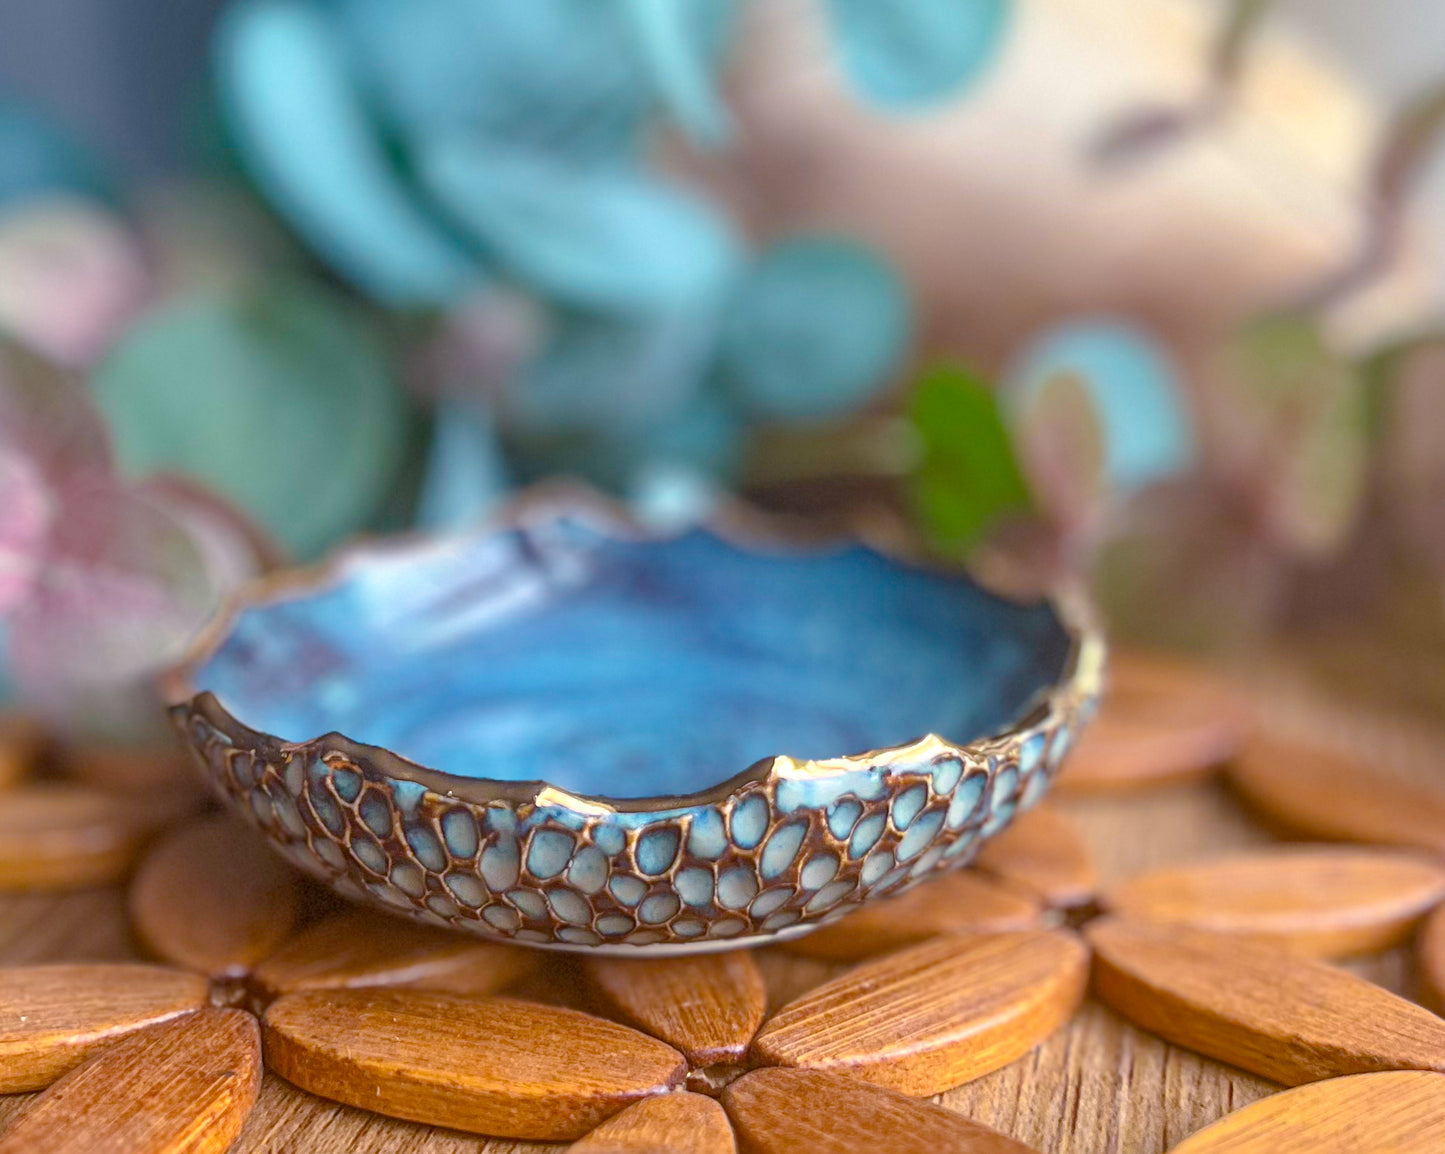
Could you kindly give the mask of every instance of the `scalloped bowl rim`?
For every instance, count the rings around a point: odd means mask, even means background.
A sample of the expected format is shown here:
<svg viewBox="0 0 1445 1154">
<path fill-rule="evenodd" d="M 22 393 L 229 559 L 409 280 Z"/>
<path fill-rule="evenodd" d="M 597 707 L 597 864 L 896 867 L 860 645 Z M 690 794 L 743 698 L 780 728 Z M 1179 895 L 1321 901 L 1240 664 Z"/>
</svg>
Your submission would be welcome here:
<svg viewBox="0 0 1445 1154">
<path fill-rule="evenodd" d="M 354 570 L 378 558 L 398 559 L 438 541 L 437 535 L 413 532 L 353 541 L 313 565 L 288 568 L 250 580 L 231 595 L 159 681 L 160 693 L 173 718 L 193 709 L 226 733 L 246 735 L 252 742 L 273 744 L 284 753 L 320 746 L 369 764 L 393 779 L 413 782 L 438 794 L 479 805 L 501 800 L 564 809 L 582 815 L 659 812 L 715 804 L 751 783 L 787 779 L 819 781 L 873 765 L 950 752 L 961 757 L 999 744 L 1047 719 L 1063 699 L 1096 694 L 1102 685 L 1106 646 L 1091 603 L 1079 588 L 1060 588 L 1038 599 L 1048 604 L 1070 641 L 1060 675 L 1036 693 L 1014 718 L 996 730 L 959 743 L 931 732 L 909 742 L 821 759 L 799 759 L 783 754 L 765 756 L 719 783 L 689 793 L 627 798 L 587 795 L 557 787 L 542 779 L 520 781 L 456 775 L 430 768 L 382 746 L 358 742 L 335 730 L 300 741 L 286 741 L 246 725 L 209 691 L 195 689 L 194 677 L 227 639 L 242 612 L 300 598 L 344 584 Z M 563 517 L 585 518 L 590 527 L 624 541 L 665 541 L 697 528 L 738 549 L 799 553 L 812 548 L 854 545 L 890 562 L 965 578 L 988 589 L 975 573 L 939 563 L 876 524 L 854 523 L 846 531 L 823 532 L 729 498 L 703 522 L 671 530 L 643 524 L 627 507 L 583 483 L 566 480 L 538 484 L 520 492 L 460 536 L 483 537 L 538 521 Z"/>
</svg>

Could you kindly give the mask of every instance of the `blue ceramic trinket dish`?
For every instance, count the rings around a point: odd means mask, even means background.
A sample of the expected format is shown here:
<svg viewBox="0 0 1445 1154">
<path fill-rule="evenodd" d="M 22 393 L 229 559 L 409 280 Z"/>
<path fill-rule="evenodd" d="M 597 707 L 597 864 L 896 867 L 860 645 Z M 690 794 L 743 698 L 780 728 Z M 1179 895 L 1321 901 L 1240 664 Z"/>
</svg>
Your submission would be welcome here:
<svg viewBox="0 0 1445 1154">
<path fill-rule="evenodd" d="M 466 536 L 357 547 L 318 571 L 269 579 L 237 602 L 167 679 L 172 718 L 219 794 L 261 828 L 287 858 L 343 893 L 425 921 L 510 942 L 631 954 L 724 948 L 793 936 L 972 858 L 983 842 L 1041 796 L 1099 696 L 1104 647 L 1085 610 L 1068 600 L 1015 604 L 960 574 L 933 571 L 859 544 L 788 543 L 747 515 L 671 535 L 646 532 L 605 500 L 570 488 L 527 495 L 486 528 Z"/>
</svg>

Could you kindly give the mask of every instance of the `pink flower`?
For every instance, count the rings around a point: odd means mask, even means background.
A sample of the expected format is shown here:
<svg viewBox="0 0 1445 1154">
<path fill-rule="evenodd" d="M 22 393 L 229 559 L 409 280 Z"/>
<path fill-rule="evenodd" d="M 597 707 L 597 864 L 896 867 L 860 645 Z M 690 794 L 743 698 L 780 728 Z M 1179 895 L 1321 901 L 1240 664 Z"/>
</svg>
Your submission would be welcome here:
<svg viewBox="0 0 1445 1154">
<path fill-rule="evenodd" d="M 153 674 L 176 657 L 229 588 L 257 571 L 266 556 L 253 531 L 218 498 L 172 482 L 129 483 L 115 473 L 104 426 L 82 385 L 14 346 L 0 346 L 0 621 L 6 623 L 11 674 L 23 701 L 67 729 L 100 730 L 107 734 L 147 731 L 159 717 L 148 687 Z"/>
</svg>

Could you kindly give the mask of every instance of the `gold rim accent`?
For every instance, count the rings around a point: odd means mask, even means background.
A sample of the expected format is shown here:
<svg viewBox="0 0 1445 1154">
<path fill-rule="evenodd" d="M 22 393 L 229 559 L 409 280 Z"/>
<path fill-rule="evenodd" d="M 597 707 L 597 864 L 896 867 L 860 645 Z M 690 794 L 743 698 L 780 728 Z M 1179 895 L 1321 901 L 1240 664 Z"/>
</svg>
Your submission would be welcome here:
<svg viewBox="0 0 1445 1154">
<path fill-rule="evenodd" d="M 418 531 L 346 544 L 321 562 L 262 576 L 242 586 L 203 628 L 180 659 L 157 679 L 161 695 L 174 719 L 196 714 L 241 744 L 274 746 L 284 756 L 305 750 L 337 752 L 394 779 L 414 782 L 439 795 L 479 805 L 498 801 L 568 809 L 586 817 L 612 813 L 647 813 L 717 804 L 749 784 L 801 778 L 822 779 L 875 766 L 947 753 L 969 760 L 1001 752 L 1057 715 L 1066 720 L 1086 701 L 1097 698 L 1103 687 L 1106 646 L 1093 606 L 1080 587 L 1066 587 L 1039 599 L 1050 605 L 1071 641 L 1061 677 L 1024 706 L 1019 716 L 994 733 L 961 744 L 931 733 L 907 743 L 823 759 L 799 760 L 786 755 L 767 756 L 720 783 L 688 794 L 622 799 L 572 793 L 542 780 L 520 781 L 463 777 L 431 769 L 383 747 L 358 742 L 334 730 L 300 742 L 288 742 L 249 727 L 222 705 L 212 692 L 195 689 L 194 675 L 220 649 L 242 612 L 322 591 L 346 581 L 351 570 L 372 559 L 399 557 L 437 538 Z M 464 535 L 483 536 L 566 515 L 586 517 L 593 526 L 627 541 L 664 541 L 698 527 L 741 549 L 792 552 L 858 545 L 895 563 L 969 579 L 988 591 L 988 587 L 967 569 L 942 563 L 906 542 L 901 534 L 881 522 L 857 522 L 844 531 L 826 531 L 788 517 L 767 513 L 735 498 L 727 499 L 706 521 L 671 532 L 642 524 L 625 505 L 576 480 L 543 482 L 519 493 Z"/>
</svg>

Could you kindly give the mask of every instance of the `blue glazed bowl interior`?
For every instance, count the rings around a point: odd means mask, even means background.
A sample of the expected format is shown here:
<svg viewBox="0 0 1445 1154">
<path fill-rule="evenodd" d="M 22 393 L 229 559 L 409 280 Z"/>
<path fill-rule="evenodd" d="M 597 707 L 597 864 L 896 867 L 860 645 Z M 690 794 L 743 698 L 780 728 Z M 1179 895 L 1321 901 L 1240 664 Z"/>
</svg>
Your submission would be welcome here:
<svg viewBox="0 0 1445 1154">
<path fill-rule="evenodd" d="M 626 539 L 582 517 L 562 518 L 404 549 L 356 554 L 327 585 L 247 609 L 193 678 L 240 721 L 286 741 L 303 742 L 333 731 L 459 778 L 545 782 L 580 795 L 622 799 L 682 795 L 717 786 L 760 759 L 783 753 L 799 759 L 828 758 L 903 744 L 932 732 L 960 744 L 1004 730 L 1065 673 L 1071 641 L 1048 604 L 1019 605 L 992 595 L 968 579 L 915 569 L 858 546 L 811 552 L 743 548 L 699 529 L 670 539 Z"/>
</svg>

